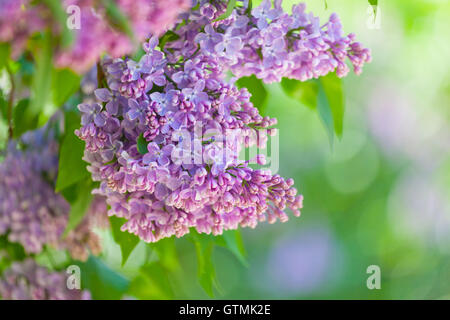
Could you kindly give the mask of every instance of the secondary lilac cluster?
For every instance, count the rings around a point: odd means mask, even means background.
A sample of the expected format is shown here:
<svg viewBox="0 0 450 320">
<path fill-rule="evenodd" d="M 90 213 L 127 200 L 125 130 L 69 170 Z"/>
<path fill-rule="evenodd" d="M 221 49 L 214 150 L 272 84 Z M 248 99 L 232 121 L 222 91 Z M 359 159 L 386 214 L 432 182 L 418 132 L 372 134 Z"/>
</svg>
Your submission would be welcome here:
<svg viewBox="0 0 450 320">
<path fill-rule="evenodd" d="M 0 216 L 0 235 L 7 234 L 9 241 L 21 243 L 27 253 L 40 253 L 46 245 L 61 249 L 68 249 L 74 259 L 87 260 L 89 252 L 99 254 L 101 250 L 100 241 L 97 236 L 92 230 L 99 220 L 99 216 L 106 217 L 106 206 L 105 199 L 97 196 L 91 205 L 88 213 L 78 227 L 73 230 L 62 240 L 62 236 L 68 221 L 70 206 L 62 196 L 54 192 L 54 182 L 56 178 L 58 165 L 58 144 L 53 138 L 52 129 L 46 126 L 41 129 L 24 134 L 20 141 L 11 142 L 5 158 L 0 165 Z"/>
<path fill-rule="evenodd" d="M 46 24 L 42 17 L 38 13 L 41 6 L 36 6 L 29 10 L 23 10 L 24 7 L 28 7 L 30 2 L 29 0 L 0 0 L 0 42 L 11 42 L 12 54 L 13 57 L 18 57 L 25 46 L 30 35 L 44 28 Z"/>
<path fill-rule="evenodd" d="M 65 7 L 69 7 L 69 5 L 77 5 L 80 9 L 81 25 L 79 30 L 74 30 L 76 34 L 76 40 L 74 44 L 66 50 L 62 50 L 57 56 L 56 61 L 57 65 L 63 67 L 70 67 L 80 72 L 86 71 L 96 62 L 104 52 L 113 57 L 119 57 L 133 52 L 135 47 L 132 41 L 128 35 L 113 28 L 110 21 L 107 16 L 106 8 L 102 6 L 100 1 L 96 0 L 64 0 Z M 190 8 L 191 0 L 117 0 L 115 2 L 119 10 L 129 21 L 135 40 L 141 42 L 152 34 L 159 35 L 173 25 L 180 14 Z"/>
<path fill-rule="evenodd" d="M 68 250 L 72 258 L 82 261 L 87 261 L 89 254 L 98 255 L 100 254 L 102 250 L 101 241 L 98 235 L 94 232 L 94 228 L 108 229 L 109 225 L 109 222 L 107 214 L 107 205 L 104 197 L 96 196 L 92 201 L 85 215 L 85 217 L 82 221 L 73 231 L 69 232 L 67 236 L 61 240 L 57 247 L 64 248 Z"/>
<path fill-rule="evenodd" d="M 16 262 L 12 264 L 10 268 L 5 271 L 0 279 L 0 297 L 5 300 L 89 300 L 91 297 L 89 291 L 76 289 L 68 289 L 67 284 L 67 279 L 68 275 L 64 272 L 50 272 L 45 268 L 37 265 L 33 259 L 29 258 L 22 262 Z"/>
<path fill-rule="evenodd" d="M 267 82 L 279 82 L 283 77 L 295 79 L 302 81 L 323 76 L 334 70 L 340 78 L 348 74 L 349 68 L 346 62 L 348 58 L 353 66 L 355 73 L 360 74 L 364 63 L 369 62 L 371 58 L 369 49 L 363 48 L 359 42 L 355 42 L 355 34 L 344 35 L 341 22 L 337 14 L 332 14 L 326 24 L 320 25 L 319 18 L 305 11 L 306 7 L 304 3 L 292 6 L 292 14 L 285 13 L 281 6 L 281 0 L 275 0 L 273 7 L 270 0 L 264 0 L 260 6 L 253 8 L 249 15 L 249 9 L 244 6 L 236 8 L 230 17 L 221 21 L 215 21 L 222 12 L 220 8 L 207 3 L 201 6 L 200 10 L 192 12 L 187 18 L 191 22 L 176 32 L 180 37 L 180 41 L 170 44 L 174 48 L 184 47 L 180 54 L 188 56 L 197 49 L 196 43 L 205 55 L 212 55 L 223 65 L 228 67 L 238 77 L 253 75 Z M 185 46 L 186 40 L 191 42 L 190 46 Z"/>
<path fill-rule="evenodd" d="M 204 51 L 196 43 L 200 26 L 207 26 L 225 10 L 225 3 L 218 1 L 214 6 L 203 0 L 183 23 L 175 27 L 177 39 L 162 45 L 155 36 L 144 44 L 145 55 L 138 61 L 127 59 L 105 59 L 102 64 L 108 87 L 95 90 L 97 102 L 80 104 L 79 109 L 82 113 L 82 127 L 75 132 L 86 144 L 84 160 L 90 163 L 88 168 L 94 180 L 102 182 L 98 192 L 106 197 L 110 207 L 109 214 L 127 218 L 122 230 L 135 234 L 145 241 L 154 242 L 166 237 L 186 235 L 192 227 L 202 233 L 222 234 L 223 230 L 255 226 L 262 221 L 286 221 L 288 217 L 284 210 L 288 208 L 299 217 L 303 198 L 293 186 L 293 180 L 283 178 L 266 170 L 251 169 L 248 161 L 240 160 L 238 152 L 253 145 L 264 148 L 268 137 L 275 134 L 276 119 L 262 117 L 250 101 L 248 89 L 239 89 L 231 82 L 225 80 L 227 70 L 231 67 L 220 50 Z M 255 159 L 258 164 L 264 164 L 264 157 L 258 154 Z M 217 26 L 230 23 L 229 19 L 212 23 Z"/>
<path fill-rule="evenodd" d="M 67 20 L 73 24 L 72 31 L 75 37 L 74 42 L 67 48 L 58 47 L 55 58 L 57 66 L 71 68 L 81 73 L 87 71 L 105 52 L 114 57 L 119 57 L 133 52 L 135 48 L 133 41 L 123 30 L 119 30 L 114 26 L 115 20 L 107 16 L 108 9 L 103 1 L 97 0 L 61 0 L 63 9 L 68 12 Z M 48 7 L 40 3 L 34 3 L 29 0 L 0 0 L 0 42 L 11 42 L 13 58 L 17 58 L 24 48 L 29 37 L 36 32 L 43 31 L 47 28 L 52 30 L 56 34 L 61 33 L 61 28 L 52 17 L 51 12 Z M 142 41 L 151 34 L 159 35 L 175 23 L 180 13 L 189 10 L 192 0 L 117 0 L 112 1 L 120 12 L 127 18 L 136 41 Z"/>
</svg>

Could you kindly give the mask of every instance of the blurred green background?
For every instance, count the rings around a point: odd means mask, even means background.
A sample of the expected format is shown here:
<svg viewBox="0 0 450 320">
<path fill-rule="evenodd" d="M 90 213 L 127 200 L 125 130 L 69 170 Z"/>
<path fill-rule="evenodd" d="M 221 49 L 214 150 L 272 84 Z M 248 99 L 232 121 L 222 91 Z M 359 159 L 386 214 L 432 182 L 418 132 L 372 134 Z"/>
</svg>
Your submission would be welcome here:
<svg viewBox="0 0 450 320">
<path fill-rule="evenodd" d="M 351 299 L 450 299 L 450 72 L 448 59 L 450 55 L 450 1 L 436 1 L 379 1 L 376 19 L 367 1 L 326 0 L 305 1 L 308 9 L 325 21 L 332 12 L 339 13 L 346 31 L 356 33 L 358 40 L 372 50 L 373 62 L 365 66 L 362 76 L 350 75 L 343 80 L 345 91 L 344 135 L 331 150 L 326 132 L 316 112 L 285 95 L 279 83 L 266 86 L 270 96 L 264 113 L 277 118 L 280 137 L 280 175 L 295 178 L 296 186 L 304 196 L 304 207 L 301 218 L 291 217 L 287 223 L 263 224 L 254 230 L 243 229 L 242 233 L 248 256 L 248 267 L 244 266 L 226 249 L 217 246 L 213 255 L 219 287 L 216 297 L 227 299 Z M 139 267 L 145 259 L 154 259 L 156 254 L 141 242 L 122 268 L 120 250 L 108 232 L 102 232 L 105 250 L 101 258 L 106 264 L 133 282 L 135 296 L 146 298 L 172 297 L 189 299 L 208 298 L 197 282 L 195 249 L 186 238 L 175 241 L 180 260 L 178 267 L 169 280 L 177 290 L 169 294 L 146 282 L 158 282 L 157 270 L 151 270 L 154 279 L 140 278 Z M 381 269 L 381 290 L 369 290 L 366 285 L 367 267 L 375 264 Z M 299 1 L 290 0 L 283 3 L 286 8 Z"/>
</svg>

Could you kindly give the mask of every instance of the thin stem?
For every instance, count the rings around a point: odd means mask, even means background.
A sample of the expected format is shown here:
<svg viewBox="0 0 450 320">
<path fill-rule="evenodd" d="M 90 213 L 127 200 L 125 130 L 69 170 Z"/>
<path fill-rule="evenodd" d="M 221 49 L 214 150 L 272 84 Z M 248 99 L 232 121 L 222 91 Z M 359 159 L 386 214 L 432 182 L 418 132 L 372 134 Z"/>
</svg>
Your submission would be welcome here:
<svg viewBox="0 0 450 320">
<path fill-rule="evenodd" d="M 97 84 L 98 88 L 103 88 L 105 84 L 105 79 L 106 81 L 105 75 L 104 73 L 100 62 L 97 62 Z"/>
</svg>

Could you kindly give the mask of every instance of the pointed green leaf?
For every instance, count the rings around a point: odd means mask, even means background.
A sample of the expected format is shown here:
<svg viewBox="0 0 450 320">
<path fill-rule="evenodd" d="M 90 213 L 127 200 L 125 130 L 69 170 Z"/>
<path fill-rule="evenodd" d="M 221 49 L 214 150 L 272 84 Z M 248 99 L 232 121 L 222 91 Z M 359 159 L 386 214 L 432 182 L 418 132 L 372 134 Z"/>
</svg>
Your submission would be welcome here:
<svg viewBox="0 0 450 320">
<path fill-rule="evenodd" d="M 251 95 L 250 100 L 253 104 L 259 110 L 262 115 L 264 112 L 266 105 L 268 93 L 261 79 L 255 78 L 257 76 L 253 75 L 249 77 L 243 77 L 239 79 L 236 83 L 239 88 L 243 88 L 243 87 L 247 88 Z"/>
<path fill-rule="evenodd" d="M 179 268 L 179 262 L 178 255 L 176 249 L 175 243 L 175 239 L 173 236 L 172 238 L 168 238 L 157 241 L 159 242 L 148 244 L 152 249 L 156 251 L 160 262 L 166 269 L 170 271 L 174 271 Z"/>
<path fill-rule="evenodd" d="M 13 123 L 14 129 L 13 133 L 15 138 L 19 137 L 27 131 L 36 129 L 38 125 L 38 117 L 35 115 L 30 115 L 27 110 L 28 110 L 30 104 L 28 99 L 23 99 L 17 103 L 17 104 L 13 109 Z"/>
<path fill-rule="evenodd" d="M 190 233 L 190 239 L 194 244 L 197 256 L 197 274 L 199 282 L 202 287 L 205 291 L 210 297 L 214 297 L 214 293 L 213 288 L 216 287 L 217 289 L 217 283 L 214 265 L 212 260 L 212 256 L 214 247 L 214 238 L 208 235 L 198 234 L 194 229 Z"/>
<path fill-rule="evenodd" d="M 156 263 L 152 263 L 142 267 L 139 274 L 133 281 L 130 286 L 128 293 L 139 299 L 145 300 L 154 299 L 174 299 L 174 293 L 170 282 L 168 272 L 160 264 Z"/>
<path fill-rule="evenodd" d="M 52 36 L 48 31 L 38 43 L 34 51 L 35 61 L 35 66 L 36 66 L 32 83 L 30 105 L 29 110 L 32 115 L 38 114 L 44 107 L 47 103 L 50 97 L 52 66 Z"/>
<path fill-rule="evenodd" d="M 144 139 L 143 134 L 140 134 L 137 139 L 137 148 L 139 153 L 144 154 L 148 153 L 148 148 L 147 150 L 148 142 Z"/>
<path fill-rule="evenodd" d="M 69 219 L 66 228 L 64 232 L 63 237 L 67 236 L 69 232 L 76 228 L 80 224 L 84 217 L 92 201 L 93 197 L 91 193 L 93 188 L 93 184 L 89 177 L 71 188 L 72 189 L 66 189 L 67 193 L 63 193 L 63 195 L 68 195 L 66 198 L 70 204 Z"/>
<path fill-rule="evenodd" d="M 159 42 L 159 46 L 160 48 L 164 48 L 165 44 L 179 39 L 180 37 L 178 34 L 171 30 L 169 30 L 160 38 Z"/>
<path fill-rule="evenodd" d="M 79 263 L 81 271 L 81 284 L 82 288 L 88 289 L 92 295 L 92 299 L 103 299 L 114 300 L 121 299 L 124 294 L 128 289 L 130 285 L 129 280 L 128 280 L 118 273 L 112 270 L 99 259 L 91 255 L 86 263 Z"/>
<path fill-rule="evenodd" d="M 282 88 L 286 95 L 298 101 L 302 104 L 312 109 L 316 109 L 317 105 L 318 86 L 315 80 L 313 80 L 302 82 L 298 80 L 283 78 L 281 82 Z"/>
<path fill-rule="evenodd" d="M 60 147 L 58 175 L 55 190 L 58 192 L 90 176 L 86 168 L 87 163 L 82 160 L 84 153 L 84 142 L 75 135 L 74 130 L 79 127 L 80 121 L 79 115 L 74 112 L 66 112 L 65 133 Z"/>
<path fill-rule="evenodd" d="M 10 54 L 10 47 L 8 43 L 0 43 L 0 70 L 4 67 L 5 67 L 8 62 L 8 61 Z"/>
<path fill-rule="evenodd" d="M 341 79 L 337 77 L 335 73 L 331 73 L 323 77 L 303 82 L 297 80 L 287 79 L 283 78 L 281 84 L 283 90 L 289 97 L 293 98 L 312 109 L 317 110 L 319 116 L 325 127 L 332 147 L 335 133 L 340 138 L 343 132 L 344 102 Z"/>
<path fill-rule="evenodd" d="M 235 255 L 238 260 L 246 267 L 248 267 L 247 256 L 242 237 L 240 230 L 227 230 L 220 236 L 216 237 L 217 241 L 216 243 L 226 248 Z"/>
<path fill-rule="evenodd" d="M 331 111 L 333 120 L 334 127 L 334 131 L 339 138 L 342 137 L 343 131 L 344 105 L 344 100 L 342 86 L 342 81 L 335 73 L 331 73 L 326 76 L 319 78 L 321 84 Z"/>
<path fill-rule="evenodd" d="M 333 117 L 327 97 L 322 85 L 321 85 L 319 81 L 318 105 L 317 108 L 319 117 L 323 123 L 327 133 L 331 147 L 333 147 L 334 139 L 334 128 Z"/>
<path fill-rule="evenodd" d="M 121 231 L 121 227 L 126 221 L 126 219 L 117 217 L 112 215 L 110 218 L 111 227 L 113 236 L 115 242 L 120 246 L 122 255 L 122 266 L 124 266 L 128 259 L 130 255 L 138 244 L 140 240 L 137 236 L 126 231 Z"/>
<path fill-rule="evenodd" d="M 60 70 L 54 70 L 52 80 L 52 84 L 53 102 L 57 107 L 61 107 L 80 87 L 81 77 L 79 76 L 69 69 L 62 69 Z"/>
</svg>

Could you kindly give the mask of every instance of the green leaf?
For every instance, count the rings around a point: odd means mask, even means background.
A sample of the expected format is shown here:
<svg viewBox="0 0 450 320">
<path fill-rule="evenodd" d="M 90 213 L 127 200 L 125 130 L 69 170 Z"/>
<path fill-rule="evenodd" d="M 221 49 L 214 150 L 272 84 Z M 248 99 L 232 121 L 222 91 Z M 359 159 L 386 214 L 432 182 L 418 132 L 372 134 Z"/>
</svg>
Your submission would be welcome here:
<svg viewBox="0 0 450 320">
<path fill-rule="evenodd" d="M 31 115 L 35 115 L 39 113 L 47 103 L 50 95 L 52 67 L 52 36 L 48 31 L 39 42 L 37 48 L 35 48 L 35 67 L 36 65 L 34 76 L 32 81 L 30 105 L 29 112 L 30 110 Z"/>
<path fill-rule="evenodd" d="M 4 67 L 5 67 L 8 61 L 10 54 L 10 47 L 8 43 L 0 43 L 0 70 Z"/>
<path fill-rule="evenodd" d="M 319 116 L 325 127 L 332 147 L 334 139 L 334 134 L 341 139 L 343 132 L 344 102 L 341 78 L 337 77 L 335 73 L 331 73 L 326 76 L 304 82 L 290 79 L 282 79 L 281 85 L 283 90 L 289 97 L 293 98 L 312 109 L 317 109 Z"/>
<path fill-rule="evenodd" d="M 26 55 L 22 55 L 18 60 L 17 63 L 19 68 L 18 70 L 20 75 L 21 81 L 25 86 L 31 87 L 33 79 L 34 73 L 34 69 L 35 69 L 33 61 L 31 61 L 32 57 Z"/>
<path fill-rule="evenodd" d="M 167 42 L 171 42 L 179 39 L 180 37 L 180 36 L 171 30 L 169 30 L 160 38 L 159 42 L 159 46 L 160 48 L 164 48 L 164 47 Z"/>
<path fill-rule="evenodd" d="M 149 244 L 150 247 L 157 253 L 160 263 L 168 270 L 172 272 L 179 268 L 179 262 L 178 255 L 176 249 L 175 242 L 175 238 L 171 237 L 173 238 L 168 238 L 157 241 L 159 242 Z"/>
<path fill-rule="evenodd" d="M 5 122 L 8 116 L 8 103 L 4 97 L 3 96 L 3 92 L 0 91 L 0 112 L 2 119 L 1 119 L 2 121 L 4 118 Z"/>
<path fill-rule="evenodd" d="M 334 128 L 333 117 L 327 97 L 323 87 L 319 82 L 318 105 L 317 109 L 320 118 L 323 123 L 327 133 L 331 147 L 333 147 L 334 139 Z"/>
<path fill-rule="evenodd" d="M 113 27 L 119 31 L 124 33 L 134 42 L 134 36 L 132 28 L 130 23 L 128 19 L 113 0 L 101 0 L 105 8 L 107 17 L 110 23 Z"/>
<path fill-rule="evenodd" d="M 78 115 L 74 112 L 68 112 L 66 115 L 65 133 L 60 147 L 58 175 L 55 190 L 58 192 L 90 176 L 86 168 L 87 163 L 82 160 L 84 152 L 84 142 L 75 135 L 74 130 L 79 127 L 80 119 Z"/>
<path fill-rule="evenodd" d="M 28 99 L 21 99 L 13 109 L 13 114 L 14 138 L 20 137 L 24 133 L 27 131 L 36 129 L 38 125 L 38 116 L 29 114 L 28 109 L 30 104 Z"/>
<path fill-rule="evenodd" d="M 230 252 L 234 254 L 237 259 L 246 267 L 248 267 L 247 256 L 242 237 L 240 230 L 228 230 L 223 232 L 222 236 L 216 237 L 216 242 L 217 244 L 226 248 L 230 250 Z"/>
<path fill-rule="evenodd" d="M 60 37 L 61 43 L 63 47 L 69 47 L 74 40 L 74 36 L 71 31 L 66 25 L 67 19 L 67 15 L 60 0 L 44 0 L 44 2 L 50 10 L 53 16 L 60 26 L 61 33 Z"/>
<path fill-rule="evenodd" d="M 128 259 L 130 255 L 140 241 L 137 236 L 126 231 L 121 231 L 121 227 L 126 221 L 126 219 L 112 216 L 110 218 L 111 227 L 113 236 L 115 242 L 120 246 L 122 255 L 122 266 L 124 266 Z"/>
<path fill-rule="evenodd" d="M 198 234 L 194 229 L 190 233 L 190 238 L 194 245 L 196 250 L 197 258 L 197 274 L 200 284 L 205 291 L 210 297 L 214 297 L 214 293 L 213 288 L 218 287 L 216 277 L 214 265 L 212 260 L 212 256 L 214 247 L 214 240 L 211 236 L 202 234 Z"/>
<path fill-rule="evenodd" d="M 136 61 L 140 61 L 141 59 L 146 53 L 142 47 L 141 47 L 136 50 L 136 51 L 132 56 L 132 60 Z"/>
<path fill-rule="evenodd" d="M 90 178 L 88 178 L 76 184 L 77 185 L 70 189 L 70 193 L 68 196 L 68 192 L 63 193 L 63 194 L 70 204 L 69 219 L 64 232 L 63 237 L 67 236 L 69 232 L 76 228 L 83 219 L 92 201 L 93 197 L 91 192 L 94 185 Z"/>
<path fill-rule="evenodd" d="M 236 83 L 239 88 L 243 88 L 243 87 L 247 88 L 251 95 L 250 101 L 257 107 L 259 111 L 263 114 L 265 109 L 268 95 L 268 93 L 261 79 L 256 78 L 253 74 L 252 76 L 239 78 Z"/>
<path fill-rule="evenodd" d="M 128 290 L 131 282 L 118 273 L 112 270 L 99 259 L 91 255 L 86 263 L 79 263 L 81 271 L 81 286 L 84 288 L 89 290 L 92 296 L 92 299 L 117 300 L 122 298 L 123 294 Z"/>
<path fill-rule="evenodd" d="M 22 245 L 17 243 L 13 243 L 8 241 L 8 235 L 0 235 L 0 251 L 2 252 L 2 256 L 0 259 L 0 274 L 11 265 L 14 261 L 20 261 L 26 258 L 27 255 Z"/>
<path fill-rule="evenodd" d="M 332 114 L 334 127 L 334 131 L 339 138 L 341 138 L 343 133 L 344 104 L 344 100 L 342 87 L 342 83 L 341 79 L 337 77 L 336 73 L 331 73 L 326 76 L 320 78 L 319 80 L 321 84 L 329 105 Z"/>
<path fill-rule="evenodd" d="M 139 153 L 144 154 L 148 153 L 148 148 L 147 150 L 148 143 L 143 136 L 141 133 L 137 139 L 137 149 Z"/>
<path fill-rule="evenodd" d="M 174 298 L 174 294 L 169 278 L 167 271 L 160 264 L 156 263 L 152 263 L 142 267 L 140 270 L 140 274 L 133 280 L 130 286 L 128 293 L 139 299 L 143 300 L 156 299 L 165 299 L 165 300 Z"/>
<path fill-rule="evenodd" d="M 62 106 L 80 87 L 81 77 L 79 76 L 69 69 L 65 69 L 57 70 L 55 69 L 53 73 L 52 81 L 53 103 L 58 107 Z"/>
<path fill-rule="evenodd" d="M 223 20 L 229 17 L 232 13 L 236 5 L 236 0 L 229 0 L 227 7 L 226 12 L 220 16 L 215 20 L 213 21 L 218 21 Z"/>
<path fill-rule="evenodd" d="M 302 104 L 312 109 L 315 109 L 317 105 L 317 101 L 318 87 L 317 82 L 313 80 L 302 82 L 298 80 L 283 78 L 281 82 L 282 89 L 288 96 L 297 100 Z"/>
</svg>

